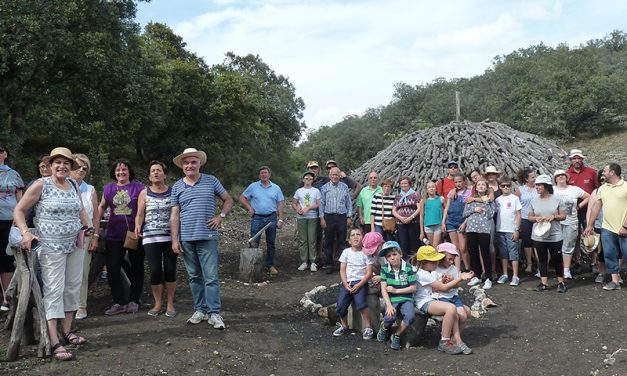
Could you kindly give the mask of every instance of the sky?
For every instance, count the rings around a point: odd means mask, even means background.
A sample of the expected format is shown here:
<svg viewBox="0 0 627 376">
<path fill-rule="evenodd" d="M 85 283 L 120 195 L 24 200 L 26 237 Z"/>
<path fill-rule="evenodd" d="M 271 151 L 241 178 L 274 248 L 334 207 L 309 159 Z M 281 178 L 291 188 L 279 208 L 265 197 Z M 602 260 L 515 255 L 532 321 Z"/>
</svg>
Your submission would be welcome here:
<svg viewBox="0 0 627 376">
<path fill-rule="evenodd" d="M 491 67 L 494 57 L 541 43 L 553 47 L 563 42 L 574 47 L 591 39 L 602 38 L 614 30 L 627 31 L 627 1 L 617 0 L 592 1 L 444 0 L 437 1 L 403 0 L 331 0 L 321 1 L 277 0 L 255 1 L 221 0 L 153 0 L 138 4 L 137 21 L 142 25 L 152 21 L 166 24 L 185 40 L 189 50 L 204 58 L 208 65 L 221 63 L 229 50 L 237 55 L 258 54 L 276 73 L 287 77 L 305 103 L 304 119 L 309 129 L 335 124 L 348 115 L 363 113 L 366 109 L 388 104 L 392 99 L 395 84 L 401 82 L 413 85 L 427 84 L 438 78 L 467 78 L 482 74 Z"/>
</svg>

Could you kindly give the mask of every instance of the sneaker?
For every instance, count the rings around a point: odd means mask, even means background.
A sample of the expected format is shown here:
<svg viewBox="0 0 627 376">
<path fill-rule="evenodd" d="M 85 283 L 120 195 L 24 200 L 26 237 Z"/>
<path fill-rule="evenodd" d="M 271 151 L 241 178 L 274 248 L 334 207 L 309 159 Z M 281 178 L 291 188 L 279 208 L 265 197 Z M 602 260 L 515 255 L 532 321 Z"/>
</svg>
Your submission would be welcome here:
<svg viewBox="0 0 627 376">
<path fill-rule="evenodd" d="M 603 274 L 599 273 L 596 277 L 594 282 L 597 283 L 602 284 L 604 282 L 605 278 L 605 276 Z"/>
<path fill-rule="evenodd" d="M 462 351 L 459 346 L 453 344 L 451 340 L 444 340 L 440 339 L 438 347 L 438 350 L 450 355 L 454 355 L 462 353 Z"/>
<path fill-rule="evenodd" d="M 312 263 L 310 267 L 310 271 L 313 272 L 317 272 L 318 269 L 316 263 Z"/>
<path fill-rule="evenodd" d="M 612 281 L 603 286 L 603 289 L 608 291 L 613 290 L 617 290 L 621 289 L 621 285 L 616 283 Z"/>
<path fill-rule="evenodd" d="M 468 282 L 468 286 L 473 286 L 477 285 L 481 283 L 481 280 L 479 278 L 475 277 L 474 277 Z"/>
<path fill-rule="evenodd" d="M 86 318 L 87 316 L 87 312 L 85 308 L 79 308 L 76 313 L 75 315 L 75 319 L 78 320 L 82 320 Z"/>
<path fill-rule="evenodd" d="M 349 329 L 340 324 L 339 324 L 337 328 L 334 331 L 332 336 L 339 337 L 345 334 Z"/>
<path fill-rule="evenodd" d="M 565 293 L 567 290 L 567 288 L 564 283 L 560 282 L 559 284 L 558 282 L 557 291 L 559 293 Z"/>
<path fill-rule="evenodd" d="M 572 275 L 570 269 L 568 268 L 564 268 L 564 278 L 568 279 L 572 279 Z"/>
<path fill-rule="evenodd" d="M 364 340 L 368 340 L 373 338 L 374 336 L 374 332 L 372 328 L 368 327 L 364 329 L 362 333 L 362 337 Z"/>
<path fill-rule="evenodd" d="M 108 275 L 107 271 L 102 271 L 100 274 L 100 279 L 102 280 L 106 280 L 108 279 Z"/>
<path fill-rule="evenodd" d="M 139 310 L 139 305 L 136 303 L 131 301 L 131 302 L 128 303 L 126 311 L 128 313 L 137 313 Z"/>
<path fill-rule="evenodd" d="M 303 262 L 298 268 L 299 271 L 303 271 L 307 269 L 308 266 L 306 262 Z"/>
<path fill-rule="evenodd" d="M 484 290 L 490 289 L 492 286 L 492 282 L 489 278 L 485 280 L 483 287 Z"/>
<path fill-rule="evenodd" d="M 538 278 L 541 278 L 541 275 L 539 270 L 534 276 Z"/>
<path fill-rule="evenodd" d="M 207 321 L 209 325 L 212 325 L 214 329 L 225 329 L 225 325 L 223 321 L 223 319 L 219 314 L 215 313 L 211 313 L 211 314 Z"/>
<path fill-rule="evenodd" d="M 379 330 L 377 334 L 377 341 L 381 342 L 385 342 L 387 340 L 388 330 L 384 325 L 385 324 L 381 323 Z"/>
<path fill-rule="evenodd" d="M 542 284 L 544 283 L 540 283 L 539 285 L 534 288 L 534 290 L 538 292 L 542 292 L 548 290 L 548 285 Z"/>
<path fill-rule="evenodd" d="M 520 282 L 520 281 L 519 277 L 514 276 L 512 279 L 511 283 L 510 281 L 510 286 L 519 286 Z"/>
<path fill-rule="evenodd" d="M 469 347 L 463 342 L 462 342 L 458 345 L 463 355 L 468 355 L 473 353 L 473 350 Z"/>
<path fill-rule="evenodd" d="M 187 321 L 187 324 L 198 324 L 202 321 L 206 321 L 209 319 L 209 315 L 200 311 L 196 311 Z"/>
<path fill-rule="evenodd" d="M 109 309 L 105 311 L 105 315 L 116 315 L 118 314 L 127 312 L 127 307 L 126 305 L 114 304 L 114 305 L 109 308 Z"/>
<path fill-rule="evenodd" d="M 391 342 L 390 347 L 394 350 L 399 350 L 401 349 L 401 345 L 400 336 L 396 334 L 393 334 L 391 337 Z"/>
<path fill-rule="evenodd" d="M 498 284 L 503 284 L 508 282 L 509 280 L 508 276 L 506 275 L 502 275 L 497 281 Z"/>
<path fill-rule="evenodd" d="M 269 273 L 272 275 L 277 275 L 279 273 L 277 269 L 273 266 L 270 266 L 269 269 Z"/>
</svg>

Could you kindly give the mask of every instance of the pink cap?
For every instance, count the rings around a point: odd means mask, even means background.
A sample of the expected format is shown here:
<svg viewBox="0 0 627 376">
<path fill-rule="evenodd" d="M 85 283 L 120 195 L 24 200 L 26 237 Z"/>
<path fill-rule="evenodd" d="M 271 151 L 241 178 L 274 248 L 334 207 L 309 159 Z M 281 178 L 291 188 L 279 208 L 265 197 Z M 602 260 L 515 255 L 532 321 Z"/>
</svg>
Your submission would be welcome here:
<svg viewBox="0 0 627 376">
<path fill-rule="evenodd" d="M 368 256 L 375 255 L 380 245 L 383 244 L 383 238 L 381 234 L 377 232 L 369 232 L 364 235 L 362 242 L 363 246 L 363 253 Z"/>
<path fill-rule="evenodd" d="M 447 242 L 446 242 L 439 244 L 437 247 L 437 251 L 441 253 L 449 253 L 455 255 L 459 255 L 459 254 L 455 245 L 451 243 Z"/>
</svg>

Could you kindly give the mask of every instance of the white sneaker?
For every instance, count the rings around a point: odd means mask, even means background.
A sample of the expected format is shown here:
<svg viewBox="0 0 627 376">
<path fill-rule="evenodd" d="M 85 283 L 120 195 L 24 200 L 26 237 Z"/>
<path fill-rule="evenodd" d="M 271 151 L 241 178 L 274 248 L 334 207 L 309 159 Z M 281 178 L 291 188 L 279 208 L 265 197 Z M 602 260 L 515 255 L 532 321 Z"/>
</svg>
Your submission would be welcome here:
<svg viewBox="0 0 627 376">
<path fill-rule="evenodd" d="M 489 278 L 485 280 L 483 287 L 484 290 L 490 289 L 492 286 L 492 282 Z"/>
<path fill-rule="evenodd" d="M 209 325 L 213 325 L 213 328 L 218 329 L 225 329 L 225 325 L 223 321 L 223 319 L 220 315 L 212 312 L 208 320 Z"/>
<path fill-rule="evenodd" d="M 515 277 L 515 275 L 512 279 L 511 283 L 510 281 L 510 286 L 519 286 L 520 282 L 520 281 L 519 277 Z"/>
<path fill-rule="evenodd" d="M 505 275 L 503 275 L 498 279 L 497 283 L 499 284 L 503 284 L 508 282 L 509 280 L 508 276 L 504 274 Z"/>
<path fill-rule="evenodd" d="M 564 278 L 568 279 L 572 279 L 572 275 L 570 269 L 568 268 L 564 268 Z"/>
<path fill-rule="evenodd" d="M 311 272 L 317 272 L 318 268 L 317 270 L 317 266 L 315 262 L 311 264 L 310 269 Z"/>
<path fill-rule="evenodd" d="M 197 311 L 187 320 L 187 324 L 198 324 L 202 321 L 205 321 L 209 319 L 209 315 L 200 311 Z"/>
<path fill-rule="evenodd" d="M 474 277 L 468 282 L 468 286 L 473 286 L 477 285 L 481 283 L 481 281 L 478 277 Z"/>
<path fill-rule="evenodd" d="M 534 277 L 541 278 L 541 275 L 539 270 L 535 275 L 536 276 Z"/>
<path fill-rule="evenodd" d="M 298 268 L 299 271 L 303 271 L 307 269 L 308 266 L 306 262 L 303 262 Z"/>
</svg>

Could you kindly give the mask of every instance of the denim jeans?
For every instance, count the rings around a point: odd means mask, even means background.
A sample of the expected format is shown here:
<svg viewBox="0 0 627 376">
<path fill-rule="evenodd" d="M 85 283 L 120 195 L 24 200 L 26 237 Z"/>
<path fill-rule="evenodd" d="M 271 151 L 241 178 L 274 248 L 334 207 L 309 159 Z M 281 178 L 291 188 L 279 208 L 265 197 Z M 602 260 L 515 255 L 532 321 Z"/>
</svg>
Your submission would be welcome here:
<svg viewBox="0 0 627 376">
<path fill-rule="evenodd" d="M 277 214 L 275 213 L 269 216 L 265 217 L 253 215 L 251 222 L 251 237 L 255 235 L 259 231 L 268 223 L 271 223 L 269 227 L 265 230 L 267 249 L 266 262 L 266 266 L 269 267 L 274 266 L 275 244 L 277 229 Z M 260 242 L 261 234 L 253 243 L 259 244 Z"/>
<path fill-rule="evenodd" d="M 603 248 L 603 252 L 608 273 L 613 274 L 619 273 L 618 256 L 622 251 L 623 258 L 627 260 L 627 236 L 621 236 L 603 228 L 601 230 L 601 241 Z"/>
<path fill-rule="evenodd" d="M 220 313 L 221 308 L 220 293 L 220 284 L 218 274 L 218 239 L 212 239 L 210 240 L 188 241 L 181 242 L 184 252 L 184 260 L 194 301 L 195 310 L 205 313 Z"/>
</svg>

